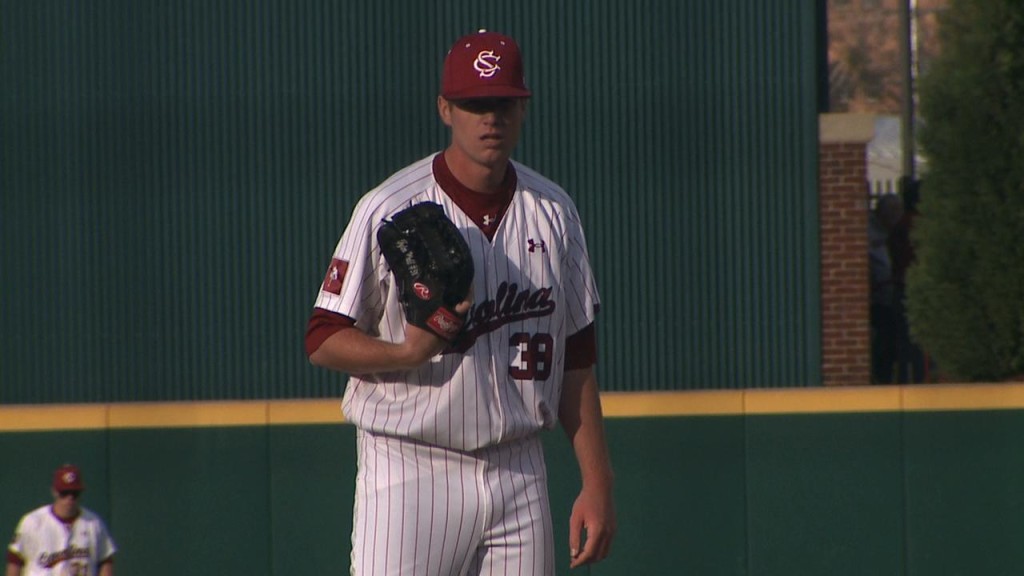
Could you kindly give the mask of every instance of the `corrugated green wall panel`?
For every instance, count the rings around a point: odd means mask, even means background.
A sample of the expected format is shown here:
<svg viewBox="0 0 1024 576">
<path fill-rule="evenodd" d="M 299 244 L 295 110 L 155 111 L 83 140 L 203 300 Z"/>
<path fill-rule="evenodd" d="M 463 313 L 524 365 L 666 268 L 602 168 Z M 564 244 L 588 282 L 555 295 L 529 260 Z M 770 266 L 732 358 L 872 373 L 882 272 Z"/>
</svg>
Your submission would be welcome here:
<svg viewBox="0 0 1024 576">
<path fill-rule="evenodd" d="M 808 33 L 810 14 L 791 5 L 738 2 L 642 2 L 628 15 L 612 10 L 596 18 L 605 26 L 581 26 L 577 33 L 586 40 L 586 66 L 554 59 L 544 66 L 561 66 L 553 77 L 572 77 L 568 82 L 599 94 L 580 98 L 579 90 L 567 90 L 564 113 L 575 119 L 556 135 L 555 149 L 571 149 L 579 161 L 549 168 L 574 192 L 588 225 L 606 307 L 602 336 L 606 383 L 621 389 L 726 388 L 814 384 L 817 380 L 817 221 L 813 153 L 816 124 L 812 102 L 807 99 L 813 36 Z M 547 103 L 538 97 L 534 121 Z M 608 101 L 600 97 L 602 90 L 615 95 Z M 554 116 L 534 123 L 546 127 Z"/>
<path fill-rule="evenodd" d="M 536 92 L 519 157 L 563 183 L 580 204 L 605 304 L 600 322 L 601 378 L 608 389 L 727 388 L 818 384 L 819 376 L 813 6 L 798 0 L 747 1 L 603 0 L 596 2 L 346 2 L 265 0 L 209 2 L 0 0 L 0 403 L 335 396 L 344 379 L 309 367 L 301 350 L 305 321 L 334 244 L 357 197 L 395 169 L 445 144 L 433 100 L 444 50 L 458 34 L 481 27 L 508 31 L 523 43 L 530 82 Z"/>
</svg>

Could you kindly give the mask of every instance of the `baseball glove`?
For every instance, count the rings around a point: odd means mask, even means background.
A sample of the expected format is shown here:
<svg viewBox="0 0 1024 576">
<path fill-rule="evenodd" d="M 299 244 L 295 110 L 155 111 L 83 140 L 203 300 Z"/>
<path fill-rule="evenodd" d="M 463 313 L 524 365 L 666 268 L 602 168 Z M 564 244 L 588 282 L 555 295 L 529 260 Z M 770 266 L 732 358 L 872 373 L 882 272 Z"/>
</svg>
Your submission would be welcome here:
<svg viewBox="0 0 1024 576">
<path fill-rule="evenodd" d="M 440 205 L 432 202 L 422 202 L 396 213 L 390 221 L 386 220 L 377 232 L 377 239 L 383 255 L 397 282 L 400 300 L 408 323 L 429 331 L 450 342 L 457 337 L 465 322 L 465 317 L 455 312 L 455 306 L 466 299 L 471 287 L 474 271 L 472 256 L 466 241 Z"/>
</svg>

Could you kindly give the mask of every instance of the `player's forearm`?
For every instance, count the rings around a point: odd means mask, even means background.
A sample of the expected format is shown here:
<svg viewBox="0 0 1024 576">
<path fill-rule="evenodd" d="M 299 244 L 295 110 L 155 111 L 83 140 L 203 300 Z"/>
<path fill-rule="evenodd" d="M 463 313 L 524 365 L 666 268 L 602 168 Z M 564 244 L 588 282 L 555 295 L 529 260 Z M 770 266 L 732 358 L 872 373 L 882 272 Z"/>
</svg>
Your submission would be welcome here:
<svg viewBox="0 0 1024 576">
<path fill-rule="evenodd" d="M 310 355 L 310 361 L 315 365 L 352 374 L 368 374 L 382 372 L 410 370 L 419 366 L 441 351 L 445 342 L 423 331 L 411 326 L 403 343 L 393 343 L 369 336 L 357 328 L 347 328 L 337 332 L 325 340 L 317 350 Z"/>
<path fill-rule="evenodd" d="M 5 576 L 21 576 L 21 566 L 11 563 L 7 563 L 6 567 Z"/>
<path fill-rule="evenodd" d="M 595 371 L 591 368 L 568 371 L 565 376 L 559 410 L 560 422 L 572 445 L 579 465 L 583 486 L 611 491 L 613 482 L 613 473 L 604 433 L 603 418 Z"/>
<path fill-rule="evenodd" d="M 113 563 L 111 560 L 100 565 L 98 573 L 98 576 L 114 576 Z"/>
</svg>

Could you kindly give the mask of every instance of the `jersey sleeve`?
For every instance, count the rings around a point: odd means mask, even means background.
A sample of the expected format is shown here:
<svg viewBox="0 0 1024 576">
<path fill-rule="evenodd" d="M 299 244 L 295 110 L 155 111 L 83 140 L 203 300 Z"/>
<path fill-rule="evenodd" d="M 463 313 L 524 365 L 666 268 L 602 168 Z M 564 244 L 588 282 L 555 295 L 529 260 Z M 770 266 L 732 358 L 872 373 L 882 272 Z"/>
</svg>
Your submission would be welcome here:
<svg viewBox="0 0 1024 576">
<path fill-rule="evenodd" d="M 368 195 L 361 200 L 353 210 L 350 220 L 335 249 L 315 302 L 315 307 L 347 317 L 363 329 L 372 332 L 380 317 L 383 299 L 381 284 L 382 274 L 381 257 L 375 238 L 375 232 L 380 218 L 375 211 L 372 197 Z"/>
<path fill-rule="evenodd" d="M 315 308 L 308 321 L 305 340 L 305 345 L 307 356 L 311 356 L 327 339 L 335 333 L 354 326 L 354 320 L 348 317 L 319 308 Z"/>
<path fill-rule="evenodd" d="M 568 308 L 567 317 L 567 334 L 576 334 L 593 323 L 600 306 L 600 300 L 589 256 L 586 240 L 580 219 L 575 206 L 570 205 L 567 215 L 566 240 L 566 249 L 563 273 L 564 273 L 565 295 Z"/>
<path fill-rule="evenodd" d="M 28 533 L 26 529 L 26 523 L 29 517 L 23 517 L 16 526 L 14 534 L 7 549 L 6 559 L 7 563 L 20 566 L 24 566 L 25 562 Z"/>
<path fill-rule="evenodd" d="M 565 370 L 571 370 L 587 368 L 597 363 L 597 354 L 596 331 L 594 324 L 590 325 L 578 332 L 567 337 L 565 345 L 566 351 L 565 366 Z"/>
<path fill-rule="evenodd" d="M 8 548 L 6 555 L 6 563 L 18 566 L 24 566 L 25 562 L 24 558 L 17 552 Z"/>
<path fill-rule="evenodd" d="M 98 521 L 98 530 L 96 546 L 97 552 L 97 557 L 100 564 L 112 561 L 113 556 L 117 551 L 117 547 L 105 524 L 101 521 Z"/>
</svg>

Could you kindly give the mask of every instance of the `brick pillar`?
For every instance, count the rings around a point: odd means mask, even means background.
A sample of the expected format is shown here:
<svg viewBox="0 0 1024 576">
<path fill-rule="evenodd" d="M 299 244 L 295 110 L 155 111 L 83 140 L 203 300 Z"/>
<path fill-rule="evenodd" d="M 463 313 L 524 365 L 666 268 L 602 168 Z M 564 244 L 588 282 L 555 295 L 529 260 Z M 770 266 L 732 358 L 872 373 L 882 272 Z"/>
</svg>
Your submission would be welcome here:
<svg viewBox="0 0 1024 576">
<path fill-rule="evenodd" d="M 870 385 L 870 338 L 869 303 L 867 157 L 866 148 L 874 133 L 874 116 L 862 114 L 822 114 L 819 119 L 819 172 L 822 320 L 822 383 L 827 386 Z"/>
</svg>

